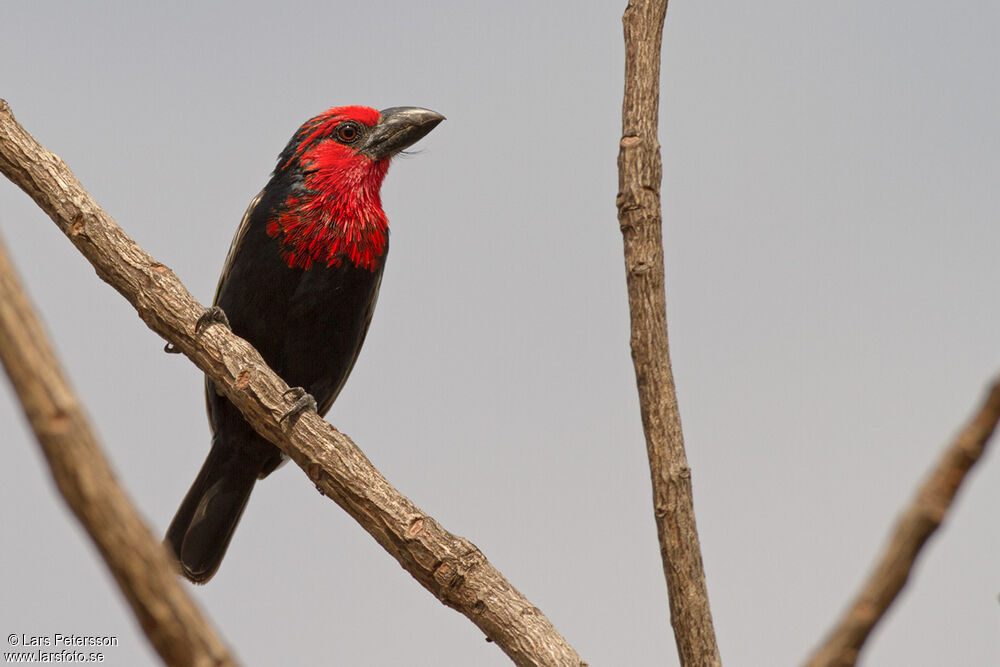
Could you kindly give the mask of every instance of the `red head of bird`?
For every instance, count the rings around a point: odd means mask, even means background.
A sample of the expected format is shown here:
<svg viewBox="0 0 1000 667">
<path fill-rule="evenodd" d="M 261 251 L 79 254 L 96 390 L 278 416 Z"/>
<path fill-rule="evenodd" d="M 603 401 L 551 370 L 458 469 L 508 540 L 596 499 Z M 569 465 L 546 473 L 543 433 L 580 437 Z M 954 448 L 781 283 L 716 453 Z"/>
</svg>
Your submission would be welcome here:
<svg viewBox="0 0 1000 667">
<path fill-rule="evenodd" d="M 380 188 L 392 157 L 430 132 L 444 117 L 436 112 L 415 107 L 394 107 L 380 111 L 362 106 L 334 107 L 302 124 L 279 158 L 273 179 L 281 181 L 287 196 L 267 225 L 267 233 L 282 242 L 284 260 L 292 267 L 309 268 L 314 262 L 330 266 L 345 259 L 359 267 L 374 270 L 383 258 L 388 236 L 388 222 L 381 205 Z"/>
</svg>

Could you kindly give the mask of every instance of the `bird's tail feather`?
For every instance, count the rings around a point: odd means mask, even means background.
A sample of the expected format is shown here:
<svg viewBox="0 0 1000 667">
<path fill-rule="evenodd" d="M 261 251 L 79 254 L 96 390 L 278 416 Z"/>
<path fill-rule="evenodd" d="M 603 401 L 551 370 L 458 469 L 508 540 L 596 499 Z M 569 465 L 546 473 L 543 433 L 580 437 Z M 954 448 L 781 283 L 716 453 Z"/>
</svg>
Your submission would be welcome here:
<svg viewBox="0 0 1000 667">
<path fill-rule="evenodd" d="M 177 558 L 182 574 L 195 583 L 205 583 L 213 576 L 220 564 L 247 503 L 259 472 L 230 446 L 224 447 L 215 441 L 200 471 L 168 528 L 165 541 Z"/>
</svg>

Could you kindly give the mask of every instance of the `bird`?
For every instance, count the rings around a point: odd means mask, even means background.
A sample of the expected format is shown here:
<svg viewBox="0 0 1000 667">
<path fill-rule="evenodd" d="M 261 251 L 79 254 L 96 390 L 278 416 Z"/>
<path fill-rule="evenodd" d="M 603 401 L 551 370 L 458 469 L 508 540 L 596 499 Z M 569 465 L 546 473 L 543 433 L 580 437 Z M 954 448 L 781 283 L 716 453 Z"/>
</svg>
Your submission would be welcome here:
<svg viewBox="0 0 1000 667">
<path fill-rule="evenodd" d="M 362 106 L 333 107 L 303 123 L 280 154 L 269 180 L 246 210 L 227 254 L 213 303 L 198 322 L 197 328 L 222 323 L 255 346 L 265 361 L 291 388 L 295 401 L 283 418 L 295 418 L 310 407 L 323 416 L 338 396 L 354 366 L 369 327 L 381 283 L 389 242 L 388 220 L 382 208 L 380 190 L 392 158 L 418 141 L 445 119 L 440 113 L 419 107 L 394 107 L 381 110 Z M 205 583 L 217 572 L 256 482 L 272 473 L 288 457 L 254 430 L 238 410 L 206 376 L 205 393 L 212 438 L 209 454 L 170 524 L 164 542 L 175 557 L 180 573 L 194 583 Z"/>
</svg>

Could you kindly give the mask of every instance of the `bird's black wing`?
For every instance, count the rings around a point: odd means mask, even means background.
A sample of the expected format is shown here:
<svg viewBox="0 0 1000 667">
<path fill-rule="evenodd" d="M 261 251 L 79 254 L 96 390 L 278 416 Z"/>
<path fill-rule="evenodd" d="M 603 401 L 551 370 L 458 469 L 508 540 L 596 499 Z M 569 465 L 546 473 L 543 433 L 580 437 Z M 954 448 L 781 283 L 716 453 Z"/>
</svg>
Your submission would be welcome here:
<svg viewBox="0 0 1000 667">
<path fill-rule="evenodd" d="M 263 188 L 254 198 L 250 203 L 243 216 L 235 234 L 224 263 L 213 300 L 213 304 L 217 304 L 222 287 L 227 278 L 234 259 L 239 251 L 250 225 L 251 216 L 263 197 L 265 191 Z"/>
<path fill-rule="evenodd" d="M 217 305 L 222 287 L 228 276 L 232 263 L 242 244 L 250 225 L 249 223 L 251 216 L 263 197 L 265 191 L 263 188 L 253 199 L 248 206 L 243 216 L 232 241 L 224 263 L 213 299 L 213 305 Z M 206 374 L 205 383 L 206 409 L 209 415 L 209 422 L 212 426 L 210 400 L 210 393 L 215 386 Z M 214 425 L 212 429 L 214 436 Z"/>
</svg>

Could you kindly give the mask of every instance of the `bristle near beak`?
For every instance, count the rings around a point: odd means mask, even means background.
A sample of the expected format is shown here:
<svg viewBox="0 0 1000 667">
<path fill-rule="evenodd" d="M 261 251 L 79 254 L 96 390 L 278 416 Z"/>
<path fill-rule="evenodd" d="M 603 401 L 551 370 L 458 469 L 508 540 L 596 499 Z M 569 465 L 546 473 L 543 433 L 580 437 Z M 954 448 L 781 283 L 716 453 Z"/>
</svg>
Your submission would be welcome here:
<svg viewBox="0 0 1000 667">
<path fill-rule="evenodd" d="M 434 111 L 417 107 L 392 107 L 381 111 L 378 123 L 374 127 L 359 152 L 376 160 L 389 158 L 412 145 L 425 136 L 446 117 Z"/>
</svg>

